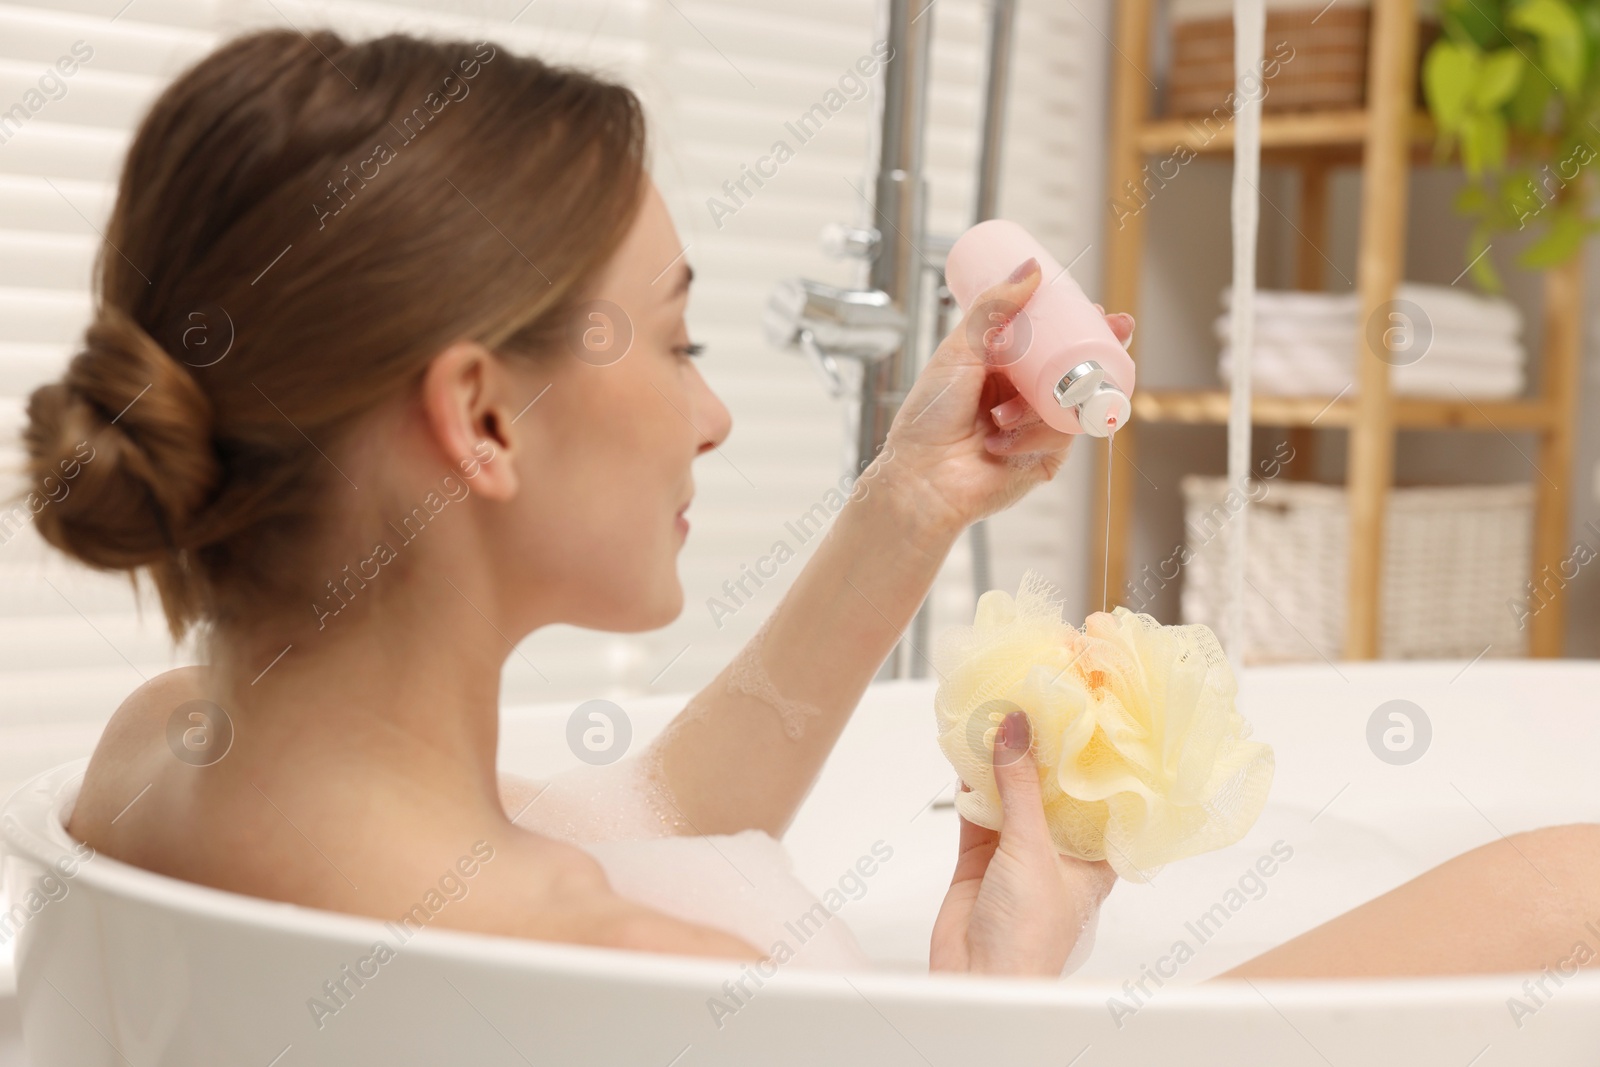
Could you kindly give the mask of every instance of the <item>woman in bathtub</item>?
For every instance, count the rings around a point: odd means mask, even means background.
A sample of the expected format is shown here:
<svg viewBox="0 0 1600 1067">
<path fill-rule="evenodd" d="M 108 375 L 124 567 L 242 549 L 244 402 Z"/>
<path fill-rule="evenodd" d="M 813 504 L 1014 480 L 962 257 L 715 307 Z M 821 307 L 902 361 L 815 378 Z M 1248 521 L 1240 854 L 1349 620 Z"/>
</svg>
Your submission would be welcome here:
<svg viewBox="0 0 1600 1067">
<path fill-rule="evenodd" d="M 761 948 L 711 923 L 686 921 L 616 892 L 581 840 L 608 836 L 784 833 L 869 681 L 906 626 L 960 533 L 1056 474 L 1070 440 L 1041 423 L 984 360 L 980 329 L 955 328 L 907 396 L 887 442 L 763 631 L 648 752 L 649 788 L 621 828 L 585 811 L 580 795 L 496 779 L 500 668 L 518 640 L 553 622 L 628 633 L 667 625 L 684 605 L 674 562 L 687 534 L 693 463 L 728 437 L 730 415 L 701 379 L 683 317 L 693 272 L 647 169 L 642 111 L 629 90 L 490 46 L 391 38 L 358 44 L 285 30 L 228 42 L 163 93 L 131 146 L 98 268 L 98 308 L 65 378 L 32 396 L 26 438 L 34 481 L 75 465 L 74 490 L 37 515 L 47 541 L 91 566 L 150 574 L 174 637 L 202 626 L 207 667 L 168 672 L 137 689 L 114 715 L 90 763 L 69 831 L 98 850 L 146 869 L 240 893 L 391 920 L 479 841 L 493 849 L 467 896 L 439 914 L 440 926 L 564 942 L 754 960 Z M 1324 975 L 1533 969 L 1568 952 L 1585 890 L 1596 896 L 1600 851 L 1591 828 L 1562 828 L 1478 849 L 1245 965 L 1240 974 Z M 934 930 L 933 970 L 1056 975 L 1113 880 L 1107 867 L 1056 855 L 1046 831 L 1024 718 L 996 741 L 1007 827 L 1002 835 L 963 824 L 953 881 Z M 226 757 L 201 769 L 175 758 L 166 736 L 175 708 L 199 698 L 225 707 L 236 736 Z M 1020 306 L 1042 281 L 1032 260 L 978 303 Z"/>
</svg>

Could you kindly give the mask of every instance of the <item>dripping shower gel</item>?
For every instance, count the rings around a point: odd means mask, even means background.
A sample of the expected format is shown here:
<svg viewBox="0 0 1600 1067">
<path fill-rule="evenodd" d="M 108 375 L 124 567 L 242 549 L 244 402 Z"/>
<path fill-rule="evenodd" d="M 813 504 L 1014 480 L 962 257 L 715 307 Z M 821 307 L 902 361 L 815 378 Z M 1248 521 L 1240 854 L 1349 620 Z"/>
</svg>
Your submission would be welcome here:
<svg viewBox="0 0 1600 1067">
<path fill-rule="evenodd" d="M 1044 421 L 1060 431 L 1105 437 L 1125 425 L 1132 413 L 1129 398 L 1135 386 L 1135 363 L 1077 283 L 1052 255 L 1017 223 L 994 218 L 971 227 L 955 242 L 947 258 L 946 279 L 950 292 L 965 313 L 980 294 L 1001 281 L 1030 256 L 1038 260 L 1042 273 L 1038 289 L 1019 313 L 988 345 L 997 363 Z M 973 329 L 993 330 L 1007 309 L 997 307 L 975 319 Z"/>
</svg>

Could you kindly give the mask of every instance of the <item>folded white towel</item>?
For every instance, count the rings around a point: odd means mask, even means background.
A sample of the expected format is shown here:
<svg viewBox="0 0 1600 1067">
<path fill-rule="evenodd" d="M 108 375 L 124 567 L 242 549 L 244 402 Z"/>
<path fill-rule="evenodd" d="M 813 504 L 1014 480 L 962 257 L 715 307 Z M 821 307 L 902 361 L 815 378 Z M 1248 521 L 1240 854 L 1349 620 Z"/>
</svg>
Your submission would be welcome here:
<svg viewBox="0 0 1600 1067">
<path fill-rule="evenodd" d="M 1170 13 L 1171 21 L 1178 22 L 1206 19 L 1232 18 L 1234 0 L 1173 0 Z M 1269 14 L 1281 11 L 1317 12 L 1332 5 L 1325 0 L 1266 0 L 1265 8 Z M 1420 18 L 1433 16 L 1437 9 L 1438 0 L 1417 0 L 1417 14 Z M 1370 3 L 1357 1 L 1344 6 L 1344 10 L 1359 10 L 1369 7 Z"/>
<path fill-rule="evenodd" d="M 1526 382 L 1521 366 L 1500 367 L 1436 362 L 1431 356 L 1416 363 L 1391 369 L 1391 386 L 1396 395 L 1456 399 L 1463 395 L 1474 398 L 1505 398 L 1523 394 Z M 1252 365 L 1252 391 L 1259 395 L 1332 397 L 1348 390 L 1345 395 L 1354 396 L 1358 391 L 1355 372 L 1349 364 L 1332 359 L 1305 359 L 1298 355 L 1258 346 Z M 1224 347 L 1219 362 L 1219 373 L 1224 384 L 1231 383 L 1231 352 Z"/>
<path fill-rule="evenodd" d="M 1462 396 L 1473 398 L 1503 399 L 1523 395 L 1527 380 L 1521 368 L 1484 368 L 1434 363 L 1426 359 L 1416 364 L 1394 368 L 1391 379 L 1393 389 L 1401 396 L 1428 397 L 1458 399 Z"/>
<path fill-rule="evenodd" d="M 1258 346 L 1301 354 L 1299 358 L 1322 359 L 1322 352 L 1349 365 L 1357 349 L 1357 334 L 1352 323 L 1333 325 L 1319 323 L 1302 325 L 1296 322 L 1274 319 L 1257 322 L 1255 332 Z M 1515 337 L 1465 330 L 1453 326 L 1435 330 L 1426 350 L 1418 361 L 1447 362 L 1503 368 L 1520 368 L 1526 360 L 1525 349 Z M 1231 313 L 1225 313 L 1212 323 L 1217 341 L 1225 344 L 1230 340 Z"/>
<path fill-rule="evenodd" d="M 1407 282 L 1398 287 L 1395 299 L 1413 304 L 1420 319 L 1412 328 L 1431 332 L 1427 349 L 1412 362 L 1392 368 L 1391 383 L 1397 395 L 1451 397 L 1511 397 L 1524 392 L 1526 352 L 1520 340 L 1522 317 L 1515 305 L 1502 298 L 1482 296 L 1460 288 Z M 1359 293 L 1332 293 L 1265 289 L 1257 293 L 1252 385 L 1263 395 L 1332 396 L 1354 386 L 1361 329 Z M 1231 362 L 1226 344 L 1230 340 L 1231 312 L 1227 310 L 1213 322 L 1214 333 L 1223 346 L 1219 368 L 1225 382 L 1231 377 Z M 1224 309 L 1231 308 L 1231 287 L 1220 293 Z"/>
<path fill-rule="evenodd" d="M 1178 22 L 1196 20 L 1232 17 L 1234 0 L 1173 0 L 1170 13 L 1173 21 Z M 1314 14 L 1320 6 L 1326 5 L 1326 0 L 1266 0 L 1265 7 L 1268 12 L 1287 11 L 1309 11 Z M 1363 8 L 1370 5 L 1364 3 L 1354 3 L 1351 8 Z"/>
<path fill-rule="evenodd" d="M 1297 318 L 1312 318 L 1342 322 L 1354 316 L 1359 310 L 1359 296 L 1353 292 L 1318 292 L 1299 290 L 1263 290 L 1256 292 L 1256 308 L 1258 317 L 1287 316 Z M 1233 307 L 1231 285 L 1221 290 L 1220 303 L 1225 312 Z"/>
<path fill-rule="evenodd" d="M 1406 282 L 1398 287 L 1396 298 L 1416 303 L 1431 318 L 1435 330 L 1452 329 L 1481 331 L 1519 336 L 1523 325 L 1521 311 L 1506 298 L 1483 295 L 1458 287 Z"/>
<path fill-rule="evenodd" d="M 1486 296 L 1456 287 L 1404 282 L 1396 290 L 1396 298 L 1416 305 L 1427 315 L 1436 331 L 1445 328 L 1519 337 L 1522 329 L 1522 316 L 1517 306 L 1504 298 Z M 1257 323 L 1269 320 L 1319 322 L 1355 321 L 1360 311 L 1359 295 L 1354 292 L 1332 293 L 1276 290 L 1261 290 L 1256 293 Z M 1231 308 L 1231 286 L 1221 292 L 1221 304 L 1225 310 Z"/>
</svg>

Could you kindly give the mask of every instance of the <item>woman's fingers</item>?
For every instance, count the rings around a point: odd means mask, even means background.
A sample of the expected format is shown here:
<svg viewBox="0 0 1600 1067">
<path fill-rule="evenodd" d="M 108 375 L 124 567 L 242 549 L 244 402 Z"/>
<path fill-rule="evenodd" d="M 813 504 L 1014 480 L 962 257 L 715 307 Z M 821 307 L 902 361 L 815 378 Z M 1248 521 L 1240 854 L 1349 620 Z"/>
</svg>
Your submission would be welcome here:
<svg viewBox="0 0 1600 1067">
<path fill-rule="evenodd" d="M 1006 401 L 991 408 L 990 414 L 997 428 L 1003 430 L 1011 428 L 1022 420 L 1032 409 L 1027 399 L 1019 394 Z"/>
<path fill-rule="evenodd" d="M 994 844 L 998 839 L 998 832 L 981 826 L 958 814 L 960 829 L 958 847 L 958 854 L 964 854 L 971 849 Z"/>
<path fill-rule="evenodd" d="M 984 876 L 990 860 L 998 847 L 1000 836 L 998 832 L 978 825 L 959 815 L 960 828 L 957 857 L 951 880 L 952 885 L 971 880 L 981 880 Z"/>
<path fill-rule="evenodd" d="M 1040 284 L 1041 271 L 1037 260 L 1031 257 L 1016 268 L 1009 277 L 981 293 L 967 310 L 954 330 L 929 361 L 930 367 L 945 363 L 975 365 L 1007 362 L 1004 351 L 1013 336 L 1009 327 Z"/>
<path fill-rule="evenodd" d="M 1124 335 L 1124 331 L 1111 321 L 1115 319 L 1126 320 L 1126 333 L 1131 334 L 1134 320 L 1131 314 L 1124 312 L 1108 314 L 1102 304 L 1094 303 L 1093 305 L 1107 320 L 1118 337 L 1122 339 Z"/>
<path fill-rule="evenodd" d="M 1054 851 L 1045 817 L 1036 765 L 1031 755 L 1031 727 L 1025 712 L 1013 711 L 1006 716 L 996 736 L 993 754 L 995 777 L 1003 812 L 1001 847 L 1013 846 L 1028 851 L 1047 849 Z"/>
<path fill-rule="evenodd" d="M 1134 331 L 1135 323 L 1134 317 L 1126 313 L 1117 313 L 1106 316 L 1106 322 L 1125 349 L 1129 346 Z"/>
<path fill-rule="evenodd" d="M 992 407 L 989 414 L 1000 431 L 1012 428 L 1022 421 L 1034 409 L 1024 396 L 1018 394 Z M 1125 349 L 1129 346 L 1135 327 L 1135 319 L 1127 313 L 1116 313 L 1104 316 L 1108 326 Z M 1104 311 L 1097 303 L 1096 308 Z"/>
</svg>

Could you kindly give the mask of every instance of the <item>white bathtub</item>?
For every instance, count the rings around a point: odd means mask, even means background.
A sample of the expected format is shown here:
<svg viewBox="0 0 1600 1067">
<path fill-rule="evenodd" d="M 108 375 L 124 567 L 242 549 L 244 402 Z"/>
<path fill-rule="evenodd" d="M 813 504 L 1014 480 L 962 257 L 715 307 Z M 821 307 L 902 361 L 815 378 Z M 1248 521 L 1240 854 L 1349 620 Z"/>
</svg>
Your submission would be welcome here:
<svg viewBox="0 0 1600 1067">
<path fill-rule="evenodd" d="M 1480 662 L 1254 668 L 1244 676 L 1243 709 L 1279 756 L 1272 802 L 1256 828 L 1237 846 L 1170 867 L 1149 886 L 1120 885 L 1106 904 L 1093 957 L 1070 981 L 1050 982 L 931 978 L 924 973 L 929 929 L 950 873 L 956 830 L 954 811 L 929 802 L 948 794 L 954 777 L 932 741 L 929 684 L 891 682 L 869 692 L 787 840 L 800 874 L 818 892 L 833 885 L 881 840 L 894 851 L 838 913 L 884 970 L 861 976 L 782 969 L 718 1026 L 711 1005 L 740 970 L 729 965 L 433 931 L 419 933 L 335 1016 L 315 1026 L 305 1001 L 386 932 L 382 924 L 245 898 L 179 883 L 97 857 L 22 929 L 19 1006 L 35 1067 L 360 1064 L 962 1064 L 981 1061 L 1093 1064 L 1590 1065 L 1600 1059 L 1600 973 L 1570 978 L 1518 1026 L 1507 998 L 1525 998 L 1522 976 L 1375 982 L 1199 982 L 1498 834 L 1600 817 L 1600 792 L 1591 785 L 1600 750 L 1594 707 L 1600 664 Z M 568 766 L 566 704 L 506 710 L 503 768 L 537 777 Z M 5 882 L 17 900 L 41 860 L 64 842 L 26 831 L 72 776 L 61 772 L 13 798 Z M 1379 759 L 1367 745 L 1368 718 L 1381 703 L 1409 699 L 1431 719 L 1432 743 L 1418 761 L 1400 767 Z M 681 698 L 624 701 L 639 744 L 663 725 Z M 1176 942 L 1184 941 L 1193 957 L 1174 969 Z"/>
</svg>

